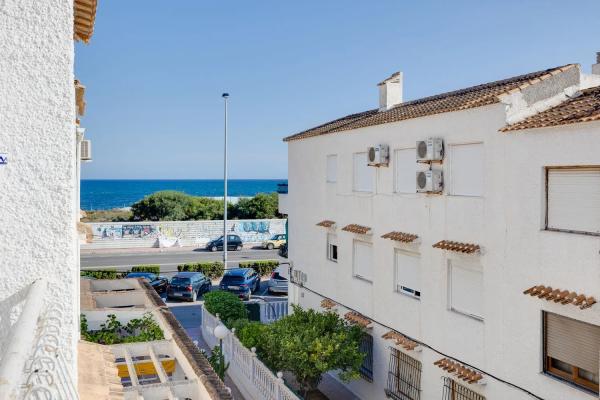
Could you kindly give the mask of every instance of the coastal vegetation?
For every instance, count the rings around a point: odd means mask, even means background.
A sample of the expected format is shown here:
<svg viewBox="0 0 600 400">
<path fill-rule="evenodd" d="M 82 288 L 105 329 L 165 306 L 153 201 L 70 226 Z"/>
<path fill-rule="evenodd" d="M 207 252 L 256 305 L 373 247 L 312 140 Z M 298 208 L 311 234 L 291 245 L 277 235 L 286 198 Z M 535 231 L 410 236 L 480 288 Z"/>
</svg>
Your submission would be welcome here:
<svg viewBox="0 0 600 400">
<path fill-rule="evenodd" d="M 92 342 L 107 345 L 122 343 L 144 342 L 164 339 L 164 333 L 158 324 L 150 313 L 146 313 L 140 318 L 135 318 L 124 324 L 119 321 L 115 314 L 109 314 L 106 322 L 101 324 L 99 330 L 89 330 L 87 318 L 82 313 L 80 320 L 81 335 L 83 339 Z"/>
<path fill-rule="evenodd" d="M 179 221 L 202 220 L 219 220 L 223 218 L 223 201 L 212 198 L 188 195 L 182 192 L 168 190 L 154 193 L 133 204 L 130 209 L 122 209 L 86 211 L 86 215 L 82 218 L 82 222 L 116 222 L 139 221 Z M 240 198 L 237 203 L 228 203 L 228 219 L 265 219 L 282 217 L 278 212 L 278 193 L 259 193 L 253 197 L 247 198 Z"/>
</svg>

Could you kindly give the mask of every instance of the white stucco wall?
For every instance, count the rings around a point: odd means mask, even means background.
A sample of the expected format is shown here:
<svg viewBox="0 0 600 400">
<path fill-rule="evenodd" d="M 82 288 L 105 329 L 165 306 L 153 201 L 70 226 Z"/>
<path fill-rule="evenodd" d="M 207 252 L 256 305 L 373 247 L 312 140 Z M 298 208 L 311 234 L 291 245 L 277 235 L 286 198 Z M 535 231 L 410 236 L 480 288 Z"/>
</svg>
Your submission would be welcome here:
<svg viewBox="0 0 600 400">
<path fill-rule="evenodd" d="M 538 283 L 600 297 L 599 237 L 543 231 L 544 195 L 543 167 L 554 165 L 600 165 L 600 122 L 508 134 L 497 132 L 505 123 L 504 107 L 498 104 L 464 111 L 442 114 L 289 142 L 289 254 L 295 268 L 308 273 L 306 286 L 395 329 L 420 340 L 449 355 L 515 384 L 549 400 L 598 398 L 542 374 L 541 311 L 547 310 L 600 326 L 600 307 L 582 310 L 572 306 L 559 305 L 523 295 L 522 291 Z M 393 150 L 415 146 L 415 142 L 431 136 L 443 137 L 446 145 L 474 142 L 484 142 L 484 194 L 480 197 L 414 194 L 394 194 Z M 484 322 L 448 310 L 447 275 L 448 260 L 462 258 L 479 263 L 483 269 L 484 291 Z M 390 144 L 391 167 L 377 169 L 375 191 L 371 194 L 352 193 L 352 154 L 380 143 Z M 374 380 L 372 384 L 362 380 L 347 385 L 362 399 L 384 399 L 391 342 L 380 338 L 387 330 L 377 327 L 373 329 L 374 345 Z M 421 299 L 417 300 L 394 291 L 394 248 L 418 251 L 421 256 Z M 373 242 L 373 283 L 352 277 L 352 240 L 360 236 L 340 230 L 350 222 L 372 227 L 373 235 L 361 237 Z M 421 399 L 441 399 L 443 371 L 432 363 L 444 357 L 427 349 L 406 353 L 422 362 Z M 528 395 L 487 376 L 487 385 L 467 385 L 489 399 L 530 399 Z M 432 244 L 444 239 L 480 244 L 484 249 L 481 255 L 462 256 L 432 248 Z M 314 225 L 324 219 L 337 221 L 338 263 L 326 259 L 326 229 Z M 290 301 L 318 309 L 321 298 L 305 290 L 290 288 Z M 413 245 L 404 245 L 379 237 L 393 230 L 418 234 L 421 241 Z M 338 154 L 337 184 L 326 183 L 326 158 L 327 154 Z M 445 178 L 450 179 L 449 164 L 446 159 L 443 165 Z"/>
<path fill-rule="evenodd" d="M 29 285 L 37 278 L 44 277 L 50 282 L 47 302 L 57 301 L 64 309 L 63 332 L 62 336 L 65 355 L 70 359 L 76 376 L 75 347 L 78 336 L 78 303 L 77 292 L 79 261 L 77 255 L 78 242 L 75 226 L 77 216 L 75 136 L 75 116 L 73 74 L 74 51 L 73 36 L 73 0 L 5 0 L 0 2 L 0 153 L 7 153 L 9 161 L 7 165 L 0 165 L 0 272 L 0 302 L 5 301 L 14 293 Z"/>
</svg>

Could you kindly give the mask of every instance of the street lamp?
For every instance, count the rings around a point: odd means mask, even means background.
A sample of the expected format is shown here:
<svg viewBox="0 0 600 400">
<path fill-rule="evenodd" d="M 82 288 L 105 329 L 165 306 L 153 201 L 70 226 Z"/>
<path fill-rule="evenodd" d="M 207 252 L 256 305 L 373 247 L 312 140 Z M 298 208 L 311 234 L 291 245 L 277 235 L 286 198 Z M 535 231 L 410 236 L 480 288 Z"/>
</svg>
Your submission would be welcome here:
<svg viewBox="0 0 600 400">
<path fill-rule="evenodd" d="M 228 163 L 227 150 L 228 128 L 228 103 L 229 93 L 223 93 L 222 96 L 224 100 L 224 195 L 223 199 L 224 207 L 224 214 L 223 237 L 223 260 L 224 268 L 227 269 L 227 220 L 228 212 L 227 208 L 228 186 L 227 188 L 228 180 Z"/>
<path fill-rule="evenodd" d="M 227 336 L 228 332 L 227 328 L 223 324 L 219 324 L 213 331 L 215 337 L 219 339 L 220 356 L 219 363 L 219 370 L 217 372 L 222 381 L 224 379 L 225 367 L 225 363 L 223 351 L 223 347 L 222 340 Z"/>
</svg>

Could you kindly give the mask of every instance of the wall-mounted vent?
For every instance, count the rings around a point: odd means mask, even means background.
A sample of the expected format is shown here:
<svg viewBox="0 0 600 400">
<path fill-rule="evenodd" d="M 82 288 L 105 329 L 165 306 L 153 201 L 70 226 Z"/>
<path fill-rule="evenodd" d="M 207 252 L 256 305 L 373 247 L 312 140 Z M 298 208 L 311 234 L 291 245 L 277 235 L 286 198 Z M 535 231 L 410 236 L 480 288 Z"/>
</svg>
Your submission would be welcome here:
<svg viewBox="0 0 600 400">
<path fill-rule="evenodd" d="M 91 141 L 89 140 L 82 140 L 80 144 L 80 159 L 83 161 L 91 161 L 92 159 L 92 154 Z"/>
</svg>

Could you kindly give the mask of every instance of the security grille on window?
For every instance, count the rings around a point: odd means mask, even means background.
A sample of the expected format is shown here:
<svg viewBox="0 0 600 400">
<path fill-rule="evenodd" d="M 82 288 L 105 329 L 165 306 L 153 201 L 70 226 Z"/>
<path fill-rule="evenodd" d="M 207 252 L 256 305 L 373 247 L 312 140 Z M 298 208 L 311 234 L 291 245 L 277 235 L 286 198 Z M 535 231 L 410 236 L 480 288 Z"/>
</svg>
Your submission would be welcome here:
<svg viewBox="0 0 600 400">
<path fill-rule="evenodd" d="M 385 391 L 387 397 L 397 400 L 420 400 L 420 383 L 422 366 L 421 362 L 409 356 L 394 348 L 390 348 L 391 351 L 388 374 L 387 387 Z"/>
<path fill-rule="evenodd" d="M 366 355 L 361 366 L 359 370 L 361 377 L 370 382 L 372 382 L 373 378 L 373 338 L 370 334 L 365 333 L 362 338 L 360 346 L 360 351 Z"/>
<path fill-rule="evenodd" d="M 332 261 L 336 261 L 337 263 L 338 255 L 338 247 L 337 236 L 332 234 L 328 234 L 327 237 L 327 258 Z"/>
<path fill-rule="evenodd" d="M 419 255 L 415 253 L 407 252 L 396 249 L 395 252 L 395 269 L 396 291 L 413 297 L 420 298 L 421 289 L 420 282 L 420 260 Z"/>
<path fill-rule="evenodd" d="M 462 385 L 456 382 L 452 379 L 447 377 L 443 377 L 444 384 L 443 393 L 443 400 L 485 400 L 485 397 Z"/>
<path fill-rule="evenodd" d="M 328 155 L 326 161 L 327 161 L 326 166 L 326 181 L 329 183 L 333 183 L 337 182 L 337 155 Z"/>
<path fill-rule="evenodd" d="M 593 325 L 544 311 L 544 345 L 545 353 L 544 372 L 596 393 L 599 393 L 599 374 L 600 334 L 600 326 Z"/>
<path fill-rule="evenodd" d="M 547 200 L 546 229 L 551 230 L 585 233 L 600 234 L 600 167 L 580 168 L 547 168 Z"/>
<path fill-rule="evenodd" d="M 353 272 L 354 276 L 368 280 L 372 280 L 372 266 L 373 262 L 372 247 L 371 243 L 364 242 L 356 240 L 353 243 Z"/>
<path fill-rule="evenodd" d="M 353 156 L 353 190 L 356 192 L 373 192 L 374 176 L 375 172 L 375 168 L 368 166 L 368 160 L 367 153 L 366 152 L 362 153 L 355 153 Z"/>
</svg>

